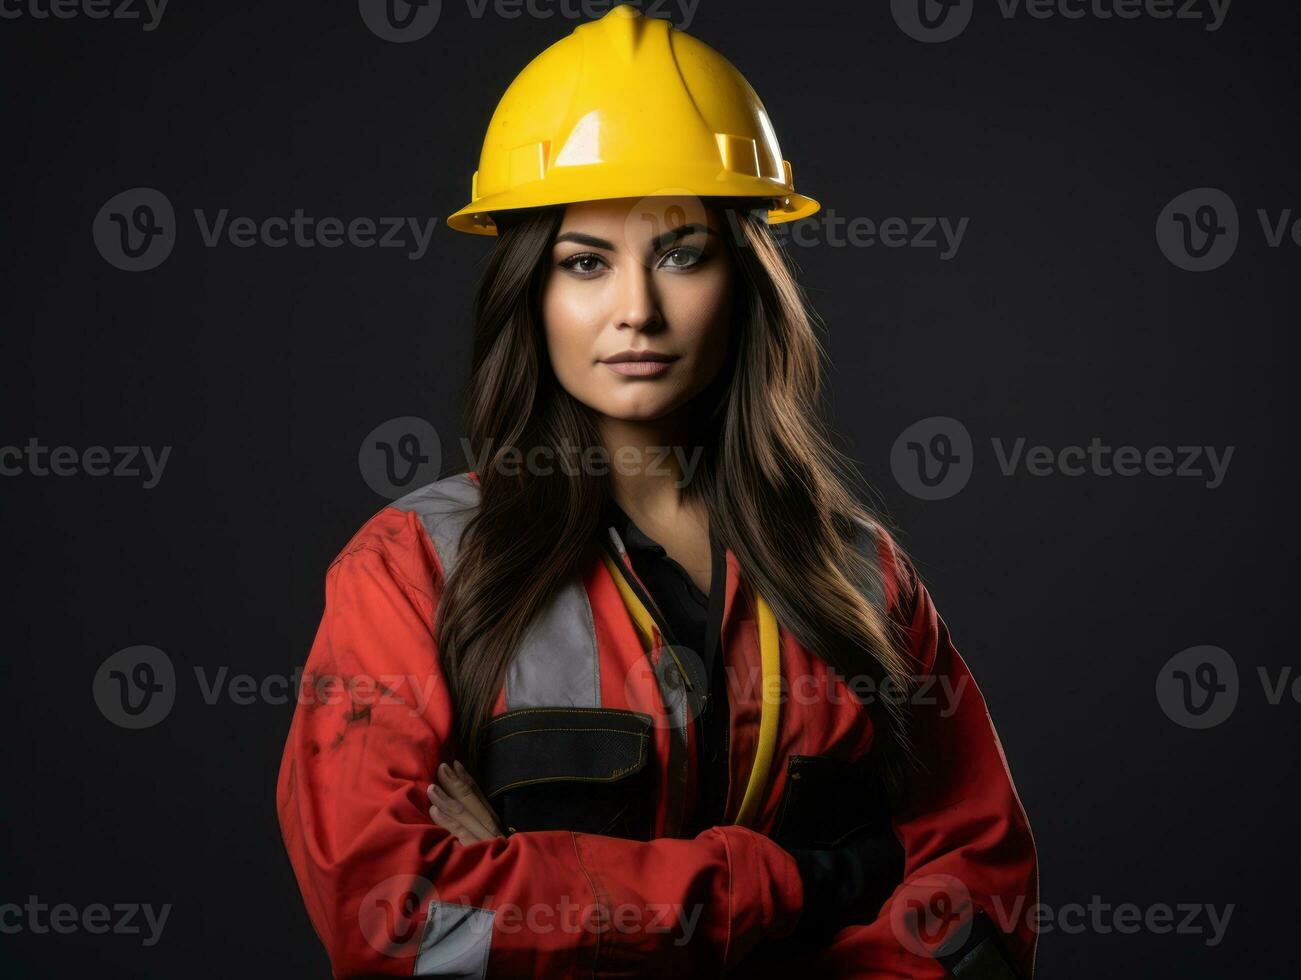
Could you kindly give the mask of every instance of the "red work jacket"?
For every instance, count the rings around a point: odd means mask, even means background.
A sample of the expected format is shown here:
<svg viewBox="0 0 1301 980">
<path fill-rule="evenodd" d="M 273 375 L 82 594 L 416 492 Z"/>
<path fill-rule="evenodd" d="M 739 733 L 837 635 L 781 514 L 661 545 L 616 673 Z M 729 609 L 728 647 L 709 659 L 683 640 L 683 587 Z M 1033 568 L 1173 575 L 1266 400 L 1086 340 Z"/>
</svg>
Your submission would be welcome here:
<svg viewBox="0 0 1301 980">
<path fill-rule="evenodd" d="M 695 801 L 696 733 L 668 708 L 675 676 L 658 638 L 648 656 L 607 565 L 595 560 L 556 601 L 527 639 L 496 702 L 485 767 L 476 777 L 512 834 L 464 846 L 429 818 L 426 791 L 439 763 L 456 758 L 451 707 L 432 628 L 460 530 L 477 504 L 478 478 L 464 473 L 434 483 L 383 509 L 363 526 L 327 569 L 324 616 L 308 657 L 279 773 L 277 806 L 283 838 L 312 923 L 339 979 L 364 976 L 543 977 L 760 975 L 773 967 L 760 943 L 790 934 L 802 909 L 802 885 L 788 847 L 828 847 L 881 815 L 861 765 L 873 743 L 873 723 L 858 691 L 780 627 L 782 694 L 775 756 L 753 828 L 734 824 L 756 752 L 763 695 L 755 599 L 728 550 L 720 650 L 728 676 L 730 777 L 723 824 L 687 839 L 677 832 Z M 878 527 L 871 540 L 883 572 L 884 594 L 874 598 L 903 631 L 920 693 L 909 708 L 919 770 L 884 818 L 905 850 L 904 880 L 874 919 L 849 923 L 798 965 L 808 976 L 853 978 L 953 976 L 932 953 L 972 935 L 972 921 L 996 922 L 997 945 L 1022 977 L 1032 973 L 1036 938 L 1028 911 L 1038 902 L 1037 863 L 1031 832 L 983 699 L 913 567 Z M 981 947 L 955 975 L 1002 977 Z"/>
</svg>

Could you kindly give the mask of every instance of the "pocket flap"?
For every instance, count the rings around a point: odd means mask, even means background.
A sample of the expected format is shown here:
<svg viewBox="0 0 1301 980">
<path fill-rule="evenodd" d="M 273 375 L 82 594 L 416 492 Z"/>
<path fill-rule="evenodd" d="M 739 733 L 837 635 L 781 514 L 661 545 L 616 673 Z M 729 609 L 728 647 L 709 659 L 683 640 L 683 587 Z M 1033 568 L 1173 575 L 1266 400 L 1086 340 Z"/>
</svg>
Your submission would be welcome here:
<svg viewBox="0 0 1301 980">
<path fill-rule="evenodd" d="M 860 832 L 885 833 L 891 828 L 890 803 L 884 785 L 866 757 L 853 761 L 833 756 L 790 755 L 788 759 L 785 788 L 781 796 L 771 835 L 772 839 L 786 848 L 818 849 L 838 847 L 850 837 Z"/>
<path fill-rule="evenodd" d="M 517 708 L 494 717 L 487 726 L 481 786 L 488 799 L 515 787 L 551 781 L 605 782 L 619 781 L 642 770 L 647 763 L 652 723 L 651 715 L 622 708 Z"/>
</svg>

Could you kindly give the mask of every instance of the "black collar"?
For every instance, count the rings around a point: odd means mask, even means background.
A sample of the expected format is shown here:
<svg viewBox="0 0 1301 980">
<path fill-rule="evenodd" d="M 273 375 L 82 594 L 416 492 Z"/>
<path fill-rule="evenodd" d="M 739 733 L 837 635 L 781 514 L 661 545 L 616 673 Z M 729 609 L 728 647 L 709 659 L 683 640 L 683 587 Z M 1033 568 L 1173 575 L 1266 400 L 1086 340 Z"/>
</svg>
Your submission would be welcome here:
<svg viewBox="0 0 1301 980">
<path fill-rule="evenodd" d="M 660 556 L 666 555 L 665 549 L 658 543 L 651 539 L 640 530 L 626 513 L 611 499 L 607 504 L 606 511 L 603 520 L 603 528 L 614 527 L 625 547 L 643 549 Z"/>
<path fill-rule="evenodd" d="M 710 533 L 711 551 L 711 576 L 707 617 L 705 663 L 712 664 L 716 656 L 725 598 L 727 565 L 725 550 L 711 529 Z M 609 538 L 609 528 L 613 527 L 627 548 L 638 548 L 647 550 L 659 555 L 666 555 L 665 549 L 644 534 L 624 511 L 610 497 L 603 512 L 600 530 L 601 539 L 608 548 L 613 545 Z M 660 621 L 661 632 L 674 642 L 665 624 Z M 641 590 L 633 584 L 634 590 L 640 594 Z"/>
</svg>

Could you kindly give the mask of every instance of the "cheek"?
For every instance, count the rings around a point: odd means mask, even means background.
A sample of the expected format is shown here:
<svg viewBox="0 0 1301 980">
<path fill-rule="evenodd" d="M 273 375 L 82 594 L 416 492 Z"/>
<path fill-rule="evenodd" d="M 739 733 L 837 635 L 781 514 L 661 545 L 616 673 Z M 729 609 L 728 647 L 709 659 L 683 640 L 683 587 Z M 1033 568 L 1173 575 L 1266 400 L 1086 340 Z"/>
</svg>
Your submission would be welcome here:
<svg viewBox="0 0 1301 980">
<path fill-rule="evenodd" d="M 724 276 L 717 280 L 698 284 L 674 297 L 670 313 L 674 316 L 693 362 L 693 374 L 700 383 L 711 379 L 726 358 L 731 311 L 731 298 L 730 281 Z"/>
<path fill-rule="evenodd" d="M 542 310 L 544 321 L 544 333 L 553 370 L 562 381 L 573 378 L 582 368 L 584 363 L 591 360 L 590 351 L 590 331 L 583 316 L 585 312 L 590 316 L 590 305 L 578 302 L 564 290 L 556 288 L 548 290 L 544 295 Z"/>
</svg>

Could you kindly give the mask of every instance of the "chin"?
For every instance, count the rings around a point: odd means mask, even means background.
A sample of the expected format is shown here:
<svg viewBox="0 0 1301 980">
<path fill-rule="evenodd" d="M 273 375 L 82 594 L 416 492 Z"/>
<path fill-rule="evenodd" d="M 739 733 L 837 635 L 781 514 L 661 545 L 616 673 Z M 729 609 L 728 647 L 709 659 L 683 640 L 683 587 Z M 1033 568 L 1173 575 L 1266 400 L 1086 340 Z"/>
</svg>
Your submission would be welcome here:
<svg viewBox="0 0 1301 980">
<path fill-rule="evenodd" d="M 601 410 L 609 417 L 623 421 L 636 421 L 640 422 L 653 421 L 670 413 L 680 404 L 680 400 L 674 397 L 652 397 L 646 392 L 635 397 L 605 399 Z"/>
</svg>

